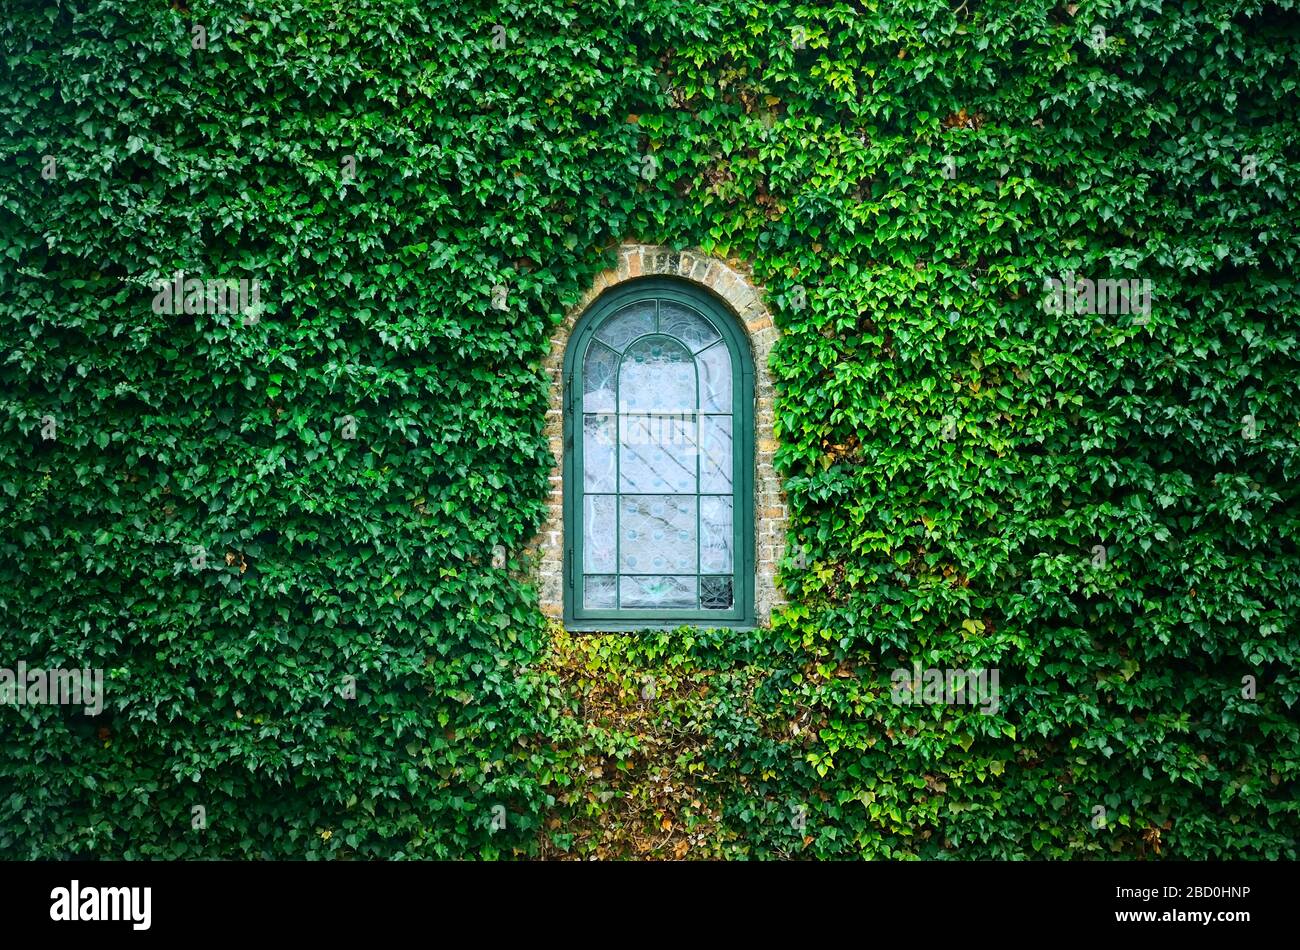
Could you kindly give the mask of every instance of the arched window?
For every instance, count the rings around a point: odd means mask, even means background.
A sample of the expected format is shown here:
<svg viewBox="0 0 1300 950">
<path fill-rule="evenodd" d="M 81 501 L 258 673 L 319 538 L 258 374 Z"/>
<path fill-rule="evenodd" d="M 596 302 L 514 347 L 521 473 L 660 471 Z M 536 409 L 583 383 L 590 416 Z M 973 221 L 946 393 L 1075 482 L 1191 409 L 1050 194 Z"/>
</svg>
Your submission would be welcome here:
<svg viewBox="0 0 1300 950">
<path fill-rule="evenodd" d="M 576 324 L 565 358 L 564 493 L 566 553 L 565 620 L 577 629 L 620 629 L 689 623 L 720 626 L 747 625 L 754 622 L 753 368 L 747 342 L 724 304 L 684 281 L 656 278 L 626 283 L 603 294 Z"/>
</svg>

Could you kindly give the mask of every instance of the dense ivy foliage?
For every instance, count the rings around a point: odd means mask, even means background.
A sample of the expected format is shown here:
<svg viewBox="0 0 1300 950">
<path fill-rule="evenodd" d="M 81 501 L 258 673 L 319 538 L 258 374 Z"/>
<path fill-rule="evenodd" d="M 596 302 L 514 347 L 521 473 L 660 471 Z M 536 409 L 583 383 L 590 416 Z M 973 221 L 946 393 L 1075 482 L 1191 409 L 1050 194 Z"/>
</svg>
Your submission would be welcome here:
<svg viewBox="0 0 1300 950">
<path fill-rule="evenodd" d="M 1300 630 L 1296 197 L 1300 17 L 1293 2 L 1075 3 L 999 0 L 814 3 L 671 0 L 486 4 L 411 0 L 248 0 L 152 4 L 121 0 L 9 0 L 0 14 L 0 666 L 103 667 L 108 677 L 102 715 L 56 706 L 0 707 L 0 854 L 6 857 L 395 856 L 645 853 L 636 834 L 591 834 L 592 823 L 672 819 L 592 777 L 661 750 L 643 780 L 698 790 L 688 830 L 667 853 L 900 857 L 1297 857 Z M 544 436 L 548 334 L 626 239 L 744 260 L 764 287 L 777 324 L 778 456 L 803 557 L 786 565 L 790 601 L 769 630 L 558 640 L 545 626 L 519 552 L 541 522 L 550 461 Z M 996 666 L 998 709 L 891 703 L 891 670 Z M 1150 316 L 1048 311 L 1041 286 L 1066 274 L 1151 281 Z M 260 304 L 241 316 L 154 306 L 156 278 L 258 280 Z M 654 733 L 593 720 L 587 697 L 660 719 Z"/>
</svg>

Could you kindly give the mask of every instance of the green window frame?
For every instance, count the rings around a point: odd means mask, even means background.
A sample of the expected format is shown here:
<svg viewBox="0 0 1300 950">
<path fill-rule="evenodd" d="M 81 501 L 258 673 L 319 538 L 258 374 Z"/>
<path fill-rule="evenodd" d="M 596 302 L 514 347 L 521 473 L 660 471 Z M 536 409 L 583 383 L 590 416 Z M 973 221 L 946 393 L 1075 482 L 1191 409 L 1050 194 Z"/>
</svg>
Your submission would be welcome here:
<svg viewBox="0 0 1300 950">
<path fill-rule="evenodd" d="M 576 630 L 626 630 L 682 626 L 751 627 L 755 624 L 754 431 L 754 366 L 747 339 L 727 306 L 712 294 L 682 280 L 647 278 L 624 283 L 603 293 L 575 323 L 563 365 L 564 617 L 566 626 Z M 694 373 L 694 403 L 690 399 L 690 373 Z"/>
</svg>

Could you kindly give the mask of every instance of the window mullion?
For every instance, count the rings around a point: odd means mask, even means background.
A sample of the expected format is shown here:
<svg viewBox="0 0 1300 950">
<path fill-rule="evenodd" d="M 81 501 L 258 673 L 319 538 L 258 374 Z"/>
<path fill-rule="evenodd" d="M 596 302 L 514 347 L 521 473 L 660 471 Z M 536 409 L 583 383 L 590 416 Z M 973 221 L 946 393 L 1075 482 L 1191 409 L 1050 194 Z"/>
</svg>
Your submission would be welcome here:
<svg viewBox="0 0 1300 950">
<path fill-rule="evenodd" d="M 622 352 L 620 352 L 615 366 L 613 427 L 615 463 L 615 479 L 612 487 L 614 496 L 615 558 L 613 568 L 615 579 L 615 600 L 614 609 L 622 610 L 621 588 L 622 584 L 621 557 L 621 463 L 622 444 L 621 387 Z"/>
<path fill-rule="evenodd" d="M 691 357 L 695 375 L 695 391 L 694 410 L 696 430 L 695 457 L 695 472 L 696 542 L 697 554 L 695 571 L 697 592 L 695 602 L 697 611 L 703 609 L 701 552 L 702 544 L 702 523 L 701 468 L 700 459 L 702 439 L 702 428 L 701 403 L 698 355 Z"/>
</svg>

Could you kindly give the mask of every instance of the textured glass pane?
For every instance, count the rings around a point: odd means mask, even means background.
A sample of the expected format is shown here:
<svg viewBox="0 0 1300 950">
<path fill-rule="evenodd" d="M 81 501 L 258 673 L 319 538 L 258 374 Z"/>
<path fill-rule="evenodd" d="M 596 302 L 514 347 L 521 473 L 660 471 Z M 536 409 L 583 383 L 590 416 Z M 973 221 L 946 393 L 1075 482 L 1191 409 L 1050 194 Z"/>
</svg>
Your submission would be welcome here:
<svg viewBox="0 0 1300 950">
<path fill-rule="evenodd" d="M 700 571 L 711 573 L 730 572 L 733 568 L 733 505 L 731 496 L 701 496 L 700 501 Z"/>
<path fill-rule="evenodd" d="M 583 568 L 586 573 L 614 572 L 616 556 L 615 546 L 616 536 L 615 495 L 602 496 L 588 496 L 584 498 L 583 527 Z"/>
<path fill-rule="evenodd" d="M 691 309 L 672 302 L 661 302 L 659 332 L 680 339 L 693 353 L 720 339 L 720 334 L 706 319 Z"/>
<path fill-rule="evenodd" d="M 583 410 L 587 412 L 615 412 L 615 375 L 618 363 L 618 355 L 610 349 L 598 343 L 594 343 L 589 347 L 583 366 Z"/>
<path fill-rule="evenodd" d="M 682 345 L 674 340 L 655 336 L 632 344 L 624 354 L 621 366 L 619 384 L 619 411 L 695 412 L 696 408 L 696 369 L 690 354 Z M 722 411 L 730 411 L 729 405 Z"/>
<path fill-rule="evenodd" d="M 696 533 L 696 500 L 694 496 L 666 496 L 620 497 L 620 572 L 634 574 L 695 572 L 697 568 Z"/>
<path fill-rule="evenodd" d="M 605 320 L 595 334 L 595 338 L 620 352 L 630 342 L 640 336 L 654 332 L 655 326 L 655 301 L 644 301 L 623 308 Z"/>
<path fill-rule="evenodd" d="M 584 581 L 583 603 L 586 608 L 617 608 L 617 578 L 613 576 L 585 576 Z"/>
<path fill-rule="evenodd" d="M 701 492 L 730 492 L 732 488 L 732 418 L 728 416 L 702 416 L 701 420 L 702 432 L 702 445 L 700 465 Z"/>
<path fill-rule="evenodd" d="M 615 492 L 616 473 L 615 469 L 616 461 L 614 438 L 614 415 L 585 415 L 583 430 L 583 453 L 584 485 L 585 491 L 602 492 Z"/>
<path fill-rule="evenodd" d="M 701 411 L 732 412 L 731 398 L 731 361 L 729 352 L 723 344 L 719 343 L 700 353 L 697 359 L 699 370 Z"/>
<path fill-rule="evenodd" d="M 619 417 L 620 435 L 620 491 L 650 493 L 694 493 L 696 484 L 697 425 L 693 414 L 667 414 L 625 415 Z"/>
<path fill-rule="evenodd" d="M 733 585 L 731 577 L 702 577 L 700 581 L 701 607 L 705 609 L 730 609 L 733 605 Z"/>
<path fill-rule="evenodd" d="M 621 606 L 625 608 L 696 608 L 697 580 L 694 576 L 683 577 L 661 576 L 624 576 L 621 580 Z"/>
</svg>

